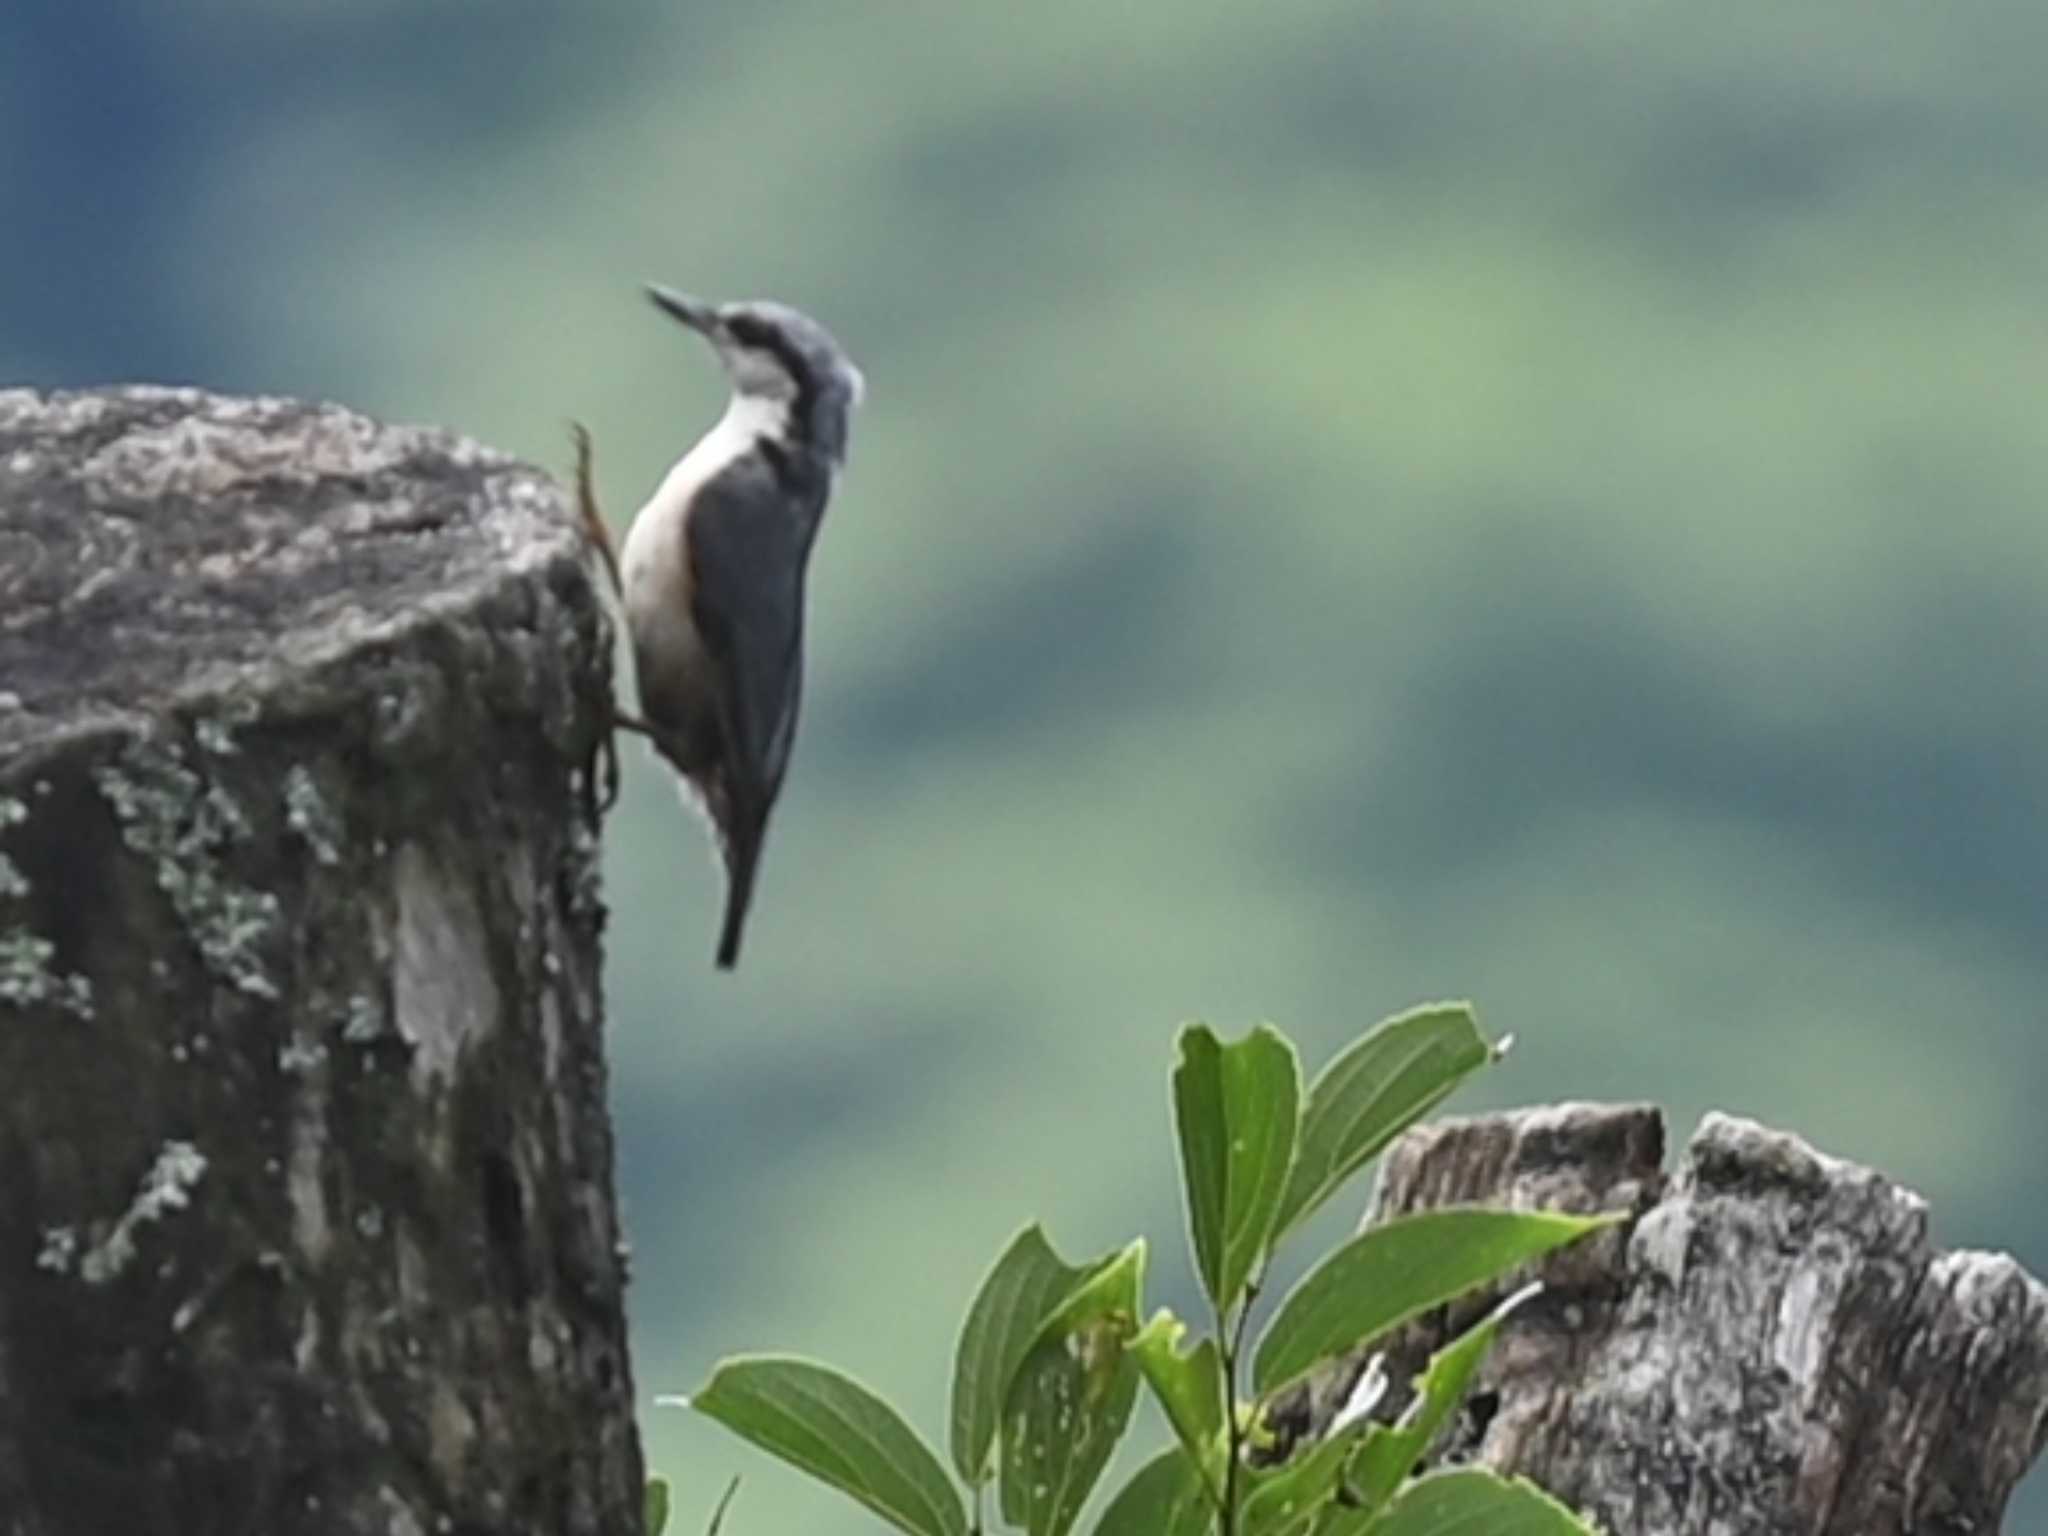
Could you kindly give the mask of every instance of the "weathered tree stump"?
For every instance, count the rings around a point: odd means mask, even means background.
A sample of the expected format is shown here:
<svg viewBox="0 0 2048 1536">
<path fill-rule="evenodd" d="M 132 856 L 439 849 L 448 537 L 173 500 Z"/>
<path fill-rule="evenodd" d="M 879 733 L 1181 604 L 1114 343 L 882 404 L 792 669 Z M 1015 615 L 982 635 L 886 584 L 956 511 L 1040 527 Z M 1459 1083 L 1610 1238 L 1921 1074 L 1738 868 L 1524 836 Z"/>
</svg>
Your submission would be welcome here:
<svg viewBox="0 0 2048 1536">
<path fill-rule="evenodd" d="M 640 1494 L 601 1045 L 597 844 L 582 778 L 609 699 L 609 633 L 565 499 L 541 473 L 442 432 L 384 427 L 337 408 L 152 388 L 63 395 L 0 392 L 0 1531 L 9 1536 L 200 1536 L 204 1533 L 622 1533 L 637 1530 Z"/>
<path fill-rule="evenodd" d="M 1632 1221 L 1540 1265 L 1546 1291 L 1511 1317 L 1456 1433 L 1437 1454 L 1527 1475 L 1619 1536 L 1924 1536 L 1996 1532 L 2009 1495 L 2048 1438 L 2048 1291 L 2007 1256 L 1932 1249 L 1923 1200 L 1868 1170 L 1820 1154 L 1796 1138 L 1721 1114 L 1705 1119 L 1672 1176 L 1663 1174 L 1664 1126 L 1655 1108 L 1567 1105 L 1435 1124 L 1412 1132 L 1389 1150 L 1369 1221 L 1455 1203 L 1634 1212 Z M 1501 1290 L 1410 1326 L 1389 1350 L 1385 1368 L 1398 1389 L 1379 1411 L 1392 1415 L 1427 1356 L 1500 1298 Z M 1361 1358 L 1317 1385 L 1307 1416 L 1319 1429 L 1365 1366 Z"/>
</svg>

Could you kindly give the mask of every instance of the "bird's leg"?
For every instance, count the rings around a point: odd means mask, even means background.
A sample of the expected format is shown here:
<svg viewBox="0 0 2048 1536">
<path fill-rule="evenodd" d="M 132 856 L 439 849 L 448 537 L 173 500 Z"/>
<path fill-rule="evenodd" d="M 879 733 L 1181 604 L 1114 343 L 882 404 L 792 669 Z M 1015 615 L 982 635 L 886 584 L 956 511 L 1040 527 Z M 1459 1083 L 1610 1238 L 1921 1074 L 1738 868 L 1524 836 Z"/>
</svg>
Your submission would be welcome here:
<svg viewBox="0 0 2048 1536">
<path fill-rule="evenodd" d="M 615 804 L 619 793 L 620 779 L 616 732 L 623 729 L 642 736 L 659 747 L 661 739 L 658 729 L 645 720 L 621 709 L 614 704 L 607 726 L 594 746 L 590 768 L 591 806 L 594 817 L 600 817 Z M 598 788 L 601 773 L 602 790 Z"/>
<path fill-rule="evenodd" d="M 615 729 L 624 729 L 647 738 L 651 742 L 659 743 L 659 734 L 656 728 L 648 722 L 615 707 L 612 716 L 612 722 Z"/>
</svg>

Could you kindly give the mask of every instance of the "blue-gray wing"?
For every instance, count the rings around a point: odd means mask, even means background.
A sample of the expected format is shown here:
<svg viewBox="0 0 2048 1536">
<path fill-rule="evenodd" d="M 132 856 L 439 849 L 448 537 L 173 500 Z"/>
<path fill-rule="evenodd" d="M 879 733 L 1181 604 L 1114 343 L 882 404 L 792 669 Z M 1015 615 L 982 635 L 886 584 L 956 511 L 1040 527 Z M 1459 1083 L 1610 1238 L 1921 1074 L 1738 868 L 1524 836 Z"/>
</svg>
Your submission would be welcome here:
<svg viewBox="0 0 2048 1536">
<path fill-rule="evenodd" d="M 700 490 L 690 513 L 688 546 L 692 565 L 692 607 L 696 628 L 714 657 L 725 696 L 720 700 L 734 807 L 763 820 L 781 784 L 793 742 L 800 694 L 805 567 L 825 498 L 822 484 L 815 495 L 794 494 L 764 469 L 757 472 L 728 471 Z"/>
</svg>

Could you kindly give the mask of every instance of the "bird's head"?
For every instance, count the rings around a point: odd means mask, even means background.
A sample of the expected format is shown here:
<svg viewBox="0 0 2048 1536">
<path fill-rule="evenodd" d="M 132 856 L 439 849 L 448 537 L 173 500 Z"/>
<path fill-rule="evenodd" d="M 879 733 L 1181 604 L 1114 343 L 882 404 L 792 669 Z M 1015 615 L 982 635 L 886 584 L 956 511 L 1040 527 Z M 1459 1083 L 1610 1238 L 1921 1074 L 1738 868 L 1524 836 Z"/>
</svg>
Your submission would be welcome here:
<svg viewBox="0 0 2048 1536">
<path fill-rule="evenodd" d="M 844 459 L 850 413 L 864 393 L 864 377 L 825 327 L 791 306 L 772 301 L 742 301 L 716 305 L 652 284 L 647 291 L 656 306 L 705 338 L 720 355 L 737 396 L 774 403 L 782 408 L 789 440 L 838 462 Z"/>
</svg>

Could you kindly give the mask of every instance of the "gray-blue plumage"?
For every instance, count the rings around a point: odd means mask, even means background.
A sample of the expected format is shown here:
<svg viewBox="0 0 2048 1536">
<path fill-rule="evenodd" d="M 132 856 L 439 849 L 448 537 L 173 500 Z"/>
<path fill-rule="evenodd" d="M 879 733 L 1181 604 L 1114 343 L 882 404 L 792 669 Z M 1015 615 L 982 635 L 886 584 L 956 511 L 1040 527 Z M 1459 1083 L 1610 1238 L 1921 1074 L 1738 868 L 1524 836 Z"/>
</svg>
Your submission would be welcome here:
<svg viewBox="0 0 2048 1536">
<path fill-rule="evenodd" d="M 758 301 L 714 307 L 656 287 L 654 302 L 712 343 L 730 375 L 734 394 L 723 417 L 671 470 L 631 524 L 622 558 L 623 596 L 644 720 L 662 754 L 702 800 L 729 871 L 728 901 L 716 958 L 722 968 L 736 962 L 768 819 L 787 770 L 801 697 L 805 578 L 809 555 L 846 451 L 850 413 L 863 392 L 861 375 L 823 326 L 785 305 Z"/>
</svg>

